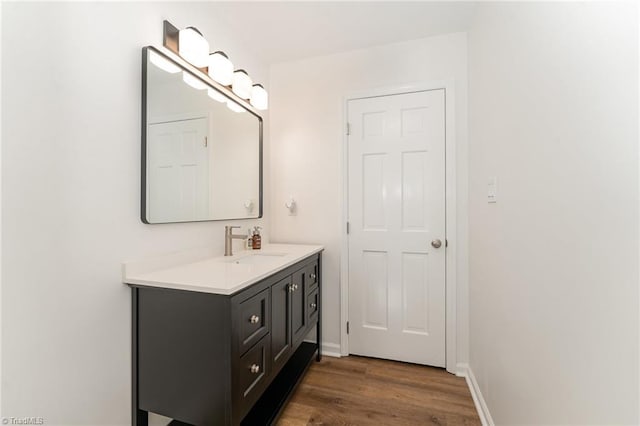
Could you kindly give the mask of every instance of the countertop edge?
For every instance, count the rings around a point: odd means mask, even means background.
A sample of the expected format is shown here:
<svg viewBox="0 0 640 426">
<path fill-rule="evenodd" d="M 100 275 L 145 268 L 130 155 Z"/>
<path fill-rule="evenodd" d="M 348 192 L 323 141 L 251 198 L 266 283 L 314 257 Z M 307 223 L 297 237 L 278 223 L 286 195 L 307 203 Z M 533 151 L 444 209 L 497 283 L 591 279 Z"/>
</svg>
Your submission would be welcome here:
<svg viewBox="0 0 640 426">
<path fill-rule="evenodd" d="M 307 246 L 313 248 L 303 254 L 292 259 L 265 272 L 256 275 L 230 288 L 209 287 L 195 284 L 181 283 L 165 281 L 149 280 L 145 279 L 141 276 L 132 276 L 126 277 L 126 264 L 123 265 L 123 283 L 128 286 L 133 287 L 160 288 L 223 295 L 230 296 L 301 261 L 309 257 L 324 251 L 324 246 L 320 245 L 294 244 L 270 244 L 269 246 L 275 248 L 286 245 L 291 246 Z M 152 263 L 155 259 L 150 260 Z"/>
</svg>

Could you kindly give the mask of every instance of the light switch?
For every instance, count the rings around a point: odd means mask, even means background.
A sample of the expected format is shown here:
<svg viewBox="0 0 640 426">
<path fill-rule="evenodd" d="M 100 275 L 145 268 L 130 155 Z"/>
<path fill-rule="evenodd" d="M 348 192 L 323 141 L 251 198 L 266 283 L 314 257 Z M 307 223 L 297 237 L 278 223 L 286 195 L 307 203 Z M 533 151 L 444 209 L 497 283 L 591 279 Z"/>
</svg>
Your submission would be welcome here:
<svg viewBox="0 0 640 426">
<path fill-rule="evenodd" d="M 488 181 L 487 190 L 487 202 L 490 203 L 496 203 L 497 201 L 497 177 L 493 176 L 495 177 L 489 177 Z"/>
</svg>

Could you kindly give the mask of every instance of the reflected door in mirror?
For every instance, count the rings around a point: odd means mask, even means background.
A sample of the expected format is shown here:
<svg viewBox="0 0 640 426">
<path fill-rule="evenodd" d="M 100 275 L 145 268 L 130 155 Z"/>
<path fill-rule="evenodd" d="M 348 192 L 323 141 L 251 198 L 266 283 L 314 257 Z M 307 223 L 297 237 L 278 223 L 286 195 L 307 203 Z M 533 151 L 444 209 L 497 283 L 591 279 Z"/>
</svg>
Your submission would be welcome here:
<svg viewBox="0 0 640 426">
<path fill-rule="evenodd" d="M 155 184 L 149 186 L 148 199 L 149 221 L 156 223 L 181 221 L 185 218 L 192 218 L 196 220 L 207 220 L 209 216 L 209 168 L 207 139 L 208 131 L 206 118 L 195 118 L 197 119 L 150 124 L 148 132 L 148 170 L 150 181 Z"/>
</svg>

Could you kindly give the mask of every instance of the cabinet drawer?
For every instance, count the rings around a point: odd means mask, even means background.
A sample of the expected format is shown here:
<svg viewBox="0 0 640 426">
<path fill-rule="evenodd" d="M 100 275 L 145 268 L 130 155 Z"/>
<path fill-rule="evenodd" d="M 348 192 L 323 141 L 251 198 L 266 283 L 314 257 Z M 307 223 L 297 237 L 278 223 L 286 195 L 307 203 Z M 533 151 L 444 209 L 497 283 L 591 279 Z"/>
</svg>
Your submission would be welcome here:
<svg viewBox="0 0 640 426">
<path fill-rule="evenodd" d="M 317 288 L 319 275 L 318 266 L 319 266 L 316 261 L 305 268 L 305 283 L 307 292 L 310 292 Z"/>
<path fill-rule="evenodd" d="M 307 305 L 308 319 L 307 326 L 310 327 L 317 321 L 318 317 L 318 313 L 320 308 L 319 293 L 317 288 L 307 296 Z"/>
<path fill-rule="evenodd" d="M 237 337 L 238 339 L 238 353 L 243 354 L 248 350 L 259 340 L 269 332 L 269 318 L 270 296 L 269 289 L 266 289 L 261 292 L 244 301 L 240 302 L 239 309 L 235 312 L 239 316 L 238 320 L 239 328 Z"/>
<path fill-rule="evenodd" d="M 236 371 L 237 378 L 236 382 L 238 386 L 236 390 L 237 400 L 239 399 L 241 416 L 244 416 L 259 397 L 267 384 L 266 381 L 268 374 L 268 363 L 269 355 L 268 351 L 269 345 L 269 337 L 268 335 L 263 338 L 245 354 L 240 359 Z"/>
</svg>

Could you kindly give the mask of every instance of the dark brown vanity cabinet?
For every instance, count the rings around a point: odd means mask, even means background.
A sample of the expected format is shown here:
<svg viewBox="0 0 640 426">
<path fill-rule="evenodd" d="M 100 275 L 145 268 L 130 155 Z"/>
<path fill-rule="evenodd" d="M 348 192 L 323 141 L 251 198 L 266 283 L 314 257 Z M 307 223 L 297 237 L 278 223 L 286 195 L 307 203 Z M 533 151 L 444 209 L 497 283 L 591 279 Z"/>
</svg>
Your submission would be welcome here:
<svg viewBox="0 0 640 426">
<path fill-rule="evenodd" d="M 287 400 L 315 356 L 319 361 L 321 332 L 320 321 L 320 254 L 315 254 L 232 295 L 225 295 L 133 285 L 133 425 L 148 424 L 148 411 L 172 418 L 178 422 L 195 425 L 265 425 L 274 423 Z M 314 327 L 316 331 L 314 344 L 303 340 Z"/>
</svg>

